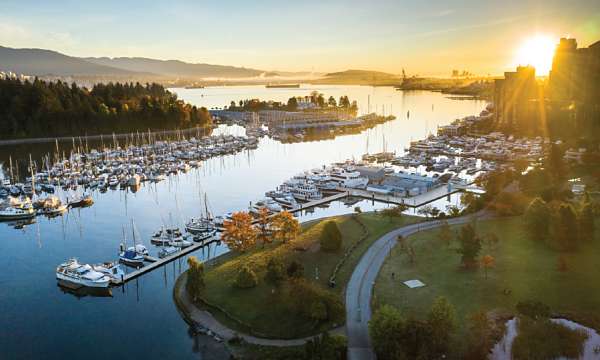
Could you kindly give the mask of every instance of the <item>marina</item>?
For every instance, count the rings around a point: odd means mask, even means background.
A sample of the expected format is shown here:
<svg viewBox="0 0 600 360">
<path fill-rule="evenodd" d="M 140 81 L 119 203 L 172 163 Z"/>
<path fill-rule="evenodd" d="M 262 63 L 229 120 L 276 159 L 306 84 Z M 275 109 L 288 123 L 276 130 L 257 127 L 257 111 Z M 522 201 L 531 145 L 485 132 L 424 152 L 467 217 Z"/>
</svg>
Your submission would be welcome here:
<svg viewBox="0 0 600 360">
<path fill-rule="evenodd" d="M 190 336 L 171 300 L 173 282 L 179 273 L 187 268 L 185 261 L 192 254 L 202 261 L 223 254 L 228 249 L 214 241 L 207 241 L 205 247 L 197 243 L 180 251 L 169 261 L 155 265 L 161 249 L 150 242 L 153 234 L 163 226 L 184 228 L 187 221 L 204 213 L 204 194 L 208 195 L 211 213 L 218 215 L 240 210 L 247 211 L 249 206 L 300 172 L 352 159 L 359 162 L 364 154 L 382 151 L 384 134 L 387 149 L 396 150 L 396 156 L 404 155 L 403 149 L 416 139 L 425 138 L 439 125 L 448 124 L 454 119 L 480 112 L 486 103 L 479 101 L 453 101 L 438 93 L 419 92 L 405 93 L 389 88 L 321 86 L 319 90 L 336 97 L 346 95 L 359 101 L 359 113 L 367 113 L 367 98 L 371 99 L 372 111 L 376 104 L 393 103 L 395 119 L 358 134 L 341 135 L 327 140 L 286 143 L 267 137 L 258 138 L 257 149 L 246 149 L 235 153 L 218 155 L 199 161 L 202 165 L 174 174 L 166 174 L 160 182 L 142 181 L 136 192 L 129 186 L 121 190 L 119 185 L 102 193 L 99 188 L 87 190 L 94 200 L 93 206 L 71 208 L 61 216 L 51 218 L 38 216 L 26 221 L 0 223 L 0 236 L 5 250 L 0 256 L 2 263 L 11 265 L 0 276 L 0 282 L 14 290 L 0 297 L 0 305 L 4 308 L 11 324 L 10 332 L 0 338 L 0 345 L 10 355 L 30 348 L 26 345 L 35 341 L 37 349 L 30 349 L 25 356 L 36 357 L 42 351 L 47 354 L 58 353 L 63 345 L 41 334 L 52 332 L 62 337 L 78 336 L 88 338 L 70 350 L 72 354 L 87 355 L 97 332 L 69 315 L 74 311 L 86 314 L 83 320 L 100 324 L 109 322 L 111 331 L 106 336 L 111 341 L 127 337 L 141 344 L 157 357 L 210 358 L 210 353 L 218 353 L 211 339 Z M 118 259 L 119 245 L 122 241 L 122 226 L 129 224 L 131 219 L 135 220 L 138 242 L 145 245 L 149 252 L 144 261 L 143 275 L 134 277 L 112 290 L 110 297 L 96 297 L 86 292 L 63 291 L 56 283 L 54 269 L 73 256 L 85 264 Z M 298 91 L 305 93 L 305 89 L 267 89 L 257 86 L 195 89 L 176 89 L 177 94 L 186 100 L 209 108 L 252 97 L 287 99 Z M 300 222 L 352 212 L 358 205 L 364 212 L 386 208 L 385 203 L 360 198 L 355 204 L 345 205 L 346 194 L 341 193 L 325 208 L 322 202 L 305 203 L 295 212 Z M 28 164 L 30 151 L 39 170 L 44 156 L 55 152 L 55 143 L 15 146 L 8 152 L 6 147 L 0 147 L 0 155 L 6 176 L 10 155 L 14 163 Z M 148 340 L 155 334 L 138 322 L 140 318 L 157 323 L 172 334 L 159 344 Z M 246 129 L 239 126 L 219 125 L 210 135 L 246 137 Z M 130 348 L 118 346 L 98 348 L 97 357 L 135 355 Z M 458 193 L 431 202 L 437 207 L 461 206 Z M 41 316 L 47 319 L 41 330 L 31 328 Z M 68 141 L 58 145 L 68 156 L 70 149 Z M 55 187 L 55 195 L 62 195 L 63 189 Z M 49 300 L 38 302 L 40 292 Z M 404 116 L 409 108 L 411 112 L 410 121 Z M 418 208 L 411 208 L 408 213 L 417 214 Z M 431 110 L 431 103 L 435 103 L 435 111 Z M 337 193 L 327 193 L 324 199 Z M 136 269 L 126 269 L 129 274 Z M 419 171 L 426 173 L 424 166 Z"/>
</svg>

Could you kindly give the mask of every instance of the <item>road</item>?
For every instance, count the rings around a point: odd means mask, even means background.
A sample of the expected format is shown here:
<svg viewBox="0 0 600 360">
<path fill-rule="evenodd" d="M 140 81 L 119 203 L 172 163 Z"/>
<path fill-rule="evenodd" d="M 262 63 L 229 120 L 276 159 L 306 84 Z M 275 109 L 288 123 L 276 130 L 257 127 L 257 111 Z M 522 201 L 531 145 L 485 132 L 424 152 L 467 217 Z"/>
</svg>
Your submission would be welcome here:
<svg viewBox="0 0 600 360">
<path fill-rule="evenodd" d="M 346 289 L 346 330 L 348 342 L 348 360 L 364 360 L 375 359 L 375 355 L 371 346 L 368 331 L 368 323 L 371 317 L 371 299 L 374 282 L 387 256 L 396 244 L 398 235 L 407 236 L 420 231 L 432 229 L 441 226 L 443 221 L 431 221 L 409 225 L 389 232 L 374 242 L 361 258 L 354 270 Z M 464 224 L 470 221 L 475 217 L 480 217 L 482 214 L 476 214 L 447 220 L 450 225 Z"/>
</svg>

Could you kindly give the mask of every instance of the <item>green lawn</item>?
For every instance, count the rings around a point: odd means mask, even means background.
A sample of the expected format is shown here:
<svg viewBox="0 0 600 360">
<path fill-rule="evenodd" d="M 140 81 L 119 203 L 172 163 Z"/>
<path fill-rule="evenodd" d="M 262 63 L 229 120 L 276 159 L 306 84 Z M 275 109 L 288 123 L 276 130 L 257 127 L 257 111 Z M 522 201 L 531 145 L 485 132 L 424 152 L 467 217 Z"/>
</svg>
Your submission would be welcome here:
<svg viewBox="0 0 600 360">
<path fill-rule="evenodd" d="M 444 296 L 455 306 L 459 323 L 464 324 L 465 316 L 476 311 L 503 310 L 513 312 L 518 301 L 531 299 L 542 301 L 551 307 L 552 311 L 567 314 L 597 328 L 600 323 L 600 232 L 596 231 L 596 237 L 581 245 L 578 251 L 564 254 L 569 269 L 565 272 L 558 271 L 558 259 L 560 254 L 541 243 L 534 243 L 524 236 L 521 216 L 483 221 L 478 222 L 477 230 L 480 235 L 495 233 L 500 240 L 495 250 L 484 245 L 480 255 L 491 254 L 496 260 L 495 267 L 489 270 L 487 280 L 484 275 L 484 270 L 463 270 L 459 265 L 461 256 L 455 252 L 456 244 L 446 247 L 437 238 L 439 229 L 412 235 L 407 239 L 413 244 L 416 254 L 416 265 L 410 265 L 406 255 L 395 248 L 385 263 L 377 279 L 374 292 L 374 307 L 389 304 L 416 316 L 423 316 L 437 296 Z M 411 279 L 419 279 L 427 285 L 423 288 L 409 289 L 402 282 Z"/>
<path fill-rule="evenodd" d="M 245 253 L 232 255 L 225 261 L 207 269 L 205 280 L 206 286 L 203 298 L 211 304 L 217 304 L 235 318 L 245 324 L 251 326 L 255 334 L 277 338 L 293 338 L 317 333 L 343 324 L 342 318 L 337 324 L 329 323 L 314 324 L 292 311 L 289 302 L 285 300 L 287 283 L 278 288 L 264 281 L 265 268 L 270 257 L 274 256 L 280 259 L 286 265 L 295 260 L 303 264 L 305 278 L 317 283 L 324 288 L 328 288 L 328 280 L 334 268 L 347 249 L 359 240 L 364 233 L 362 226 L 351 216 L 340 216 L 328 219 L 336 221 L 342 234 L 342 249 L 336 252 L 324 252 L 319 250 L 319 236 L 326 221 L 317 221 L 306 225 L 298 238 L 286 244 L 278 244 L 267 245 L 264 249 L 260 246 Z M 339 272 L 337 279 L 337 287 L 332 291 L 343 302 L 342 293 L 355 265 L 371 243 L 385 233 L 392 229 L 418 220 L 418 218 L 406 216 L 391 220 L 372 213 L 359 214 L 359 220 L 368 228 L 368 237 L 353 252 Z M 238 289 L 232 285 L 239 268 L 244 264 L 250 264 L 258 275 L 259 283 L 257 287 L 249 289 Z M 235 329 L 248 332 L 248 328 L 233 321 L 229 317 L 218 311 L 212 311 L 218 319 Z"/>
</svg>

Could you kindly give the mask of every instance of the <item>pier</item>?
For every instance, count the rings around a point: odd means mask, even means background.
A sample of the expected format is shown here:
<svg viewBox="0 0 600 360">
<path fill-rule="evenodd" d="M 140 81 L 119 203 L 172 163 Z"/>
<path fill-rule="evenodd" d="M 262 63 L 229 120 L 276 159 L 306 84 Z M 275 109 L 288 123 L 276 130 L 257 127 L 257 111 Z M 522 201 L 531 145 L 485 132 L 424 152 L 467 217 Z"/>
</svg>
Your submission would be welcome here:
<svg viewBox="0 0 600 360">
<path fill-rule="evenodd" d="M 216 239 L 212 239 L 212 240 L 196 243 L 186 248 L 181 249 L 181 250 L 174 254 L 161 259 L 150 256 L 145 256 L 146 261 L 150 262 L 150 264 L 137 269 L 136 270 L 125 275 L 119 280 L 112 281 L 113 285 L 120 286 L 131 280 L 156 269 L 172 261 L 189 254 L 211 243 L 219 241 Z"/>
<path fill-rule="evenodd" d="M 400 197 L 392 195 L 379 193 L 360 189 L 355 189 L 339 188 L 339 190 L 344 192 L 348 196 L 353 196 L 375 201 L 398 205 L 404 205 L 414 208 L 422 206 L 434 201 L 456 193 L 464 191 L 464 186 L 460 185 L 453 185 L 450 189 L 446 186 L 439 186 L 419 195 L 408 197 Z"/>
</svg>

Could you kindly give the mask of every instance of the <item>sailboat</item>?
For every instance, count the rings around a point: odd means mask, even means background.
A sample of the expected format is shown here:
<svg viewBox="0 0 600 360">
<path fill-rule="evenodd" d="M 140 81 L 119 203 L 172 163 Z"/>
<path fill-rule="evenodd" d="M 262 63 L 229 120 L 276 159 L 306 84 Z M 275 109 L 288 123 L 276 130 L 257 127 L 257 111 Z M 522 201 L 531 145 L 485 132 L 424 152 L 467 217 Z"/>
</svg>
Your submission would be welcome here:
<svg viewBox="0 0 600 360">
<path fill-rule="evenodd" d="M 185 226 L 186 231 L 194 235 L 194 241 L 202 241 L 207 239 L 213 236 L 216 232 L 216 226 L 213 218 L 208 208 L 208 203 L 207 196 L 208 195 L 204 194 L 204 203 L 205 213 L 198 218 L 193 218 L 188 221 Z"/>
<path fill-rule="evenodd" d="M 144 245 L 140 244 L 136 244 L 135 237 L 135 232 L 133 223 L 132 219 L 132 224 L 133 246 L 126 248 L 125 232 L 123 227 L 123 237 L 125 242 L 125 246 L 122 242 L 121 247 L 121 251 L 119 255 L 119 260 L 126 265 L 137 267 L 142 266 L 144 259 L 145 255 L 148 255 L 148 251 Z"/>
</svg>

